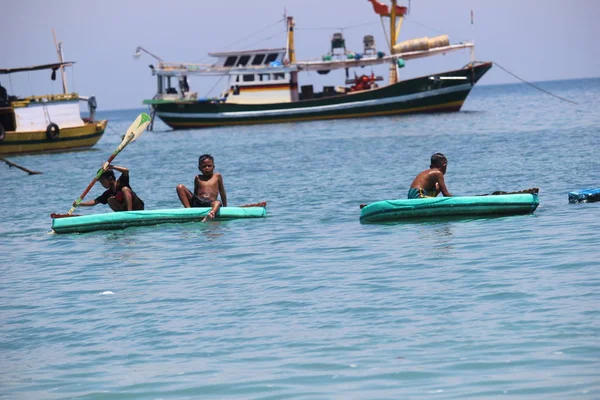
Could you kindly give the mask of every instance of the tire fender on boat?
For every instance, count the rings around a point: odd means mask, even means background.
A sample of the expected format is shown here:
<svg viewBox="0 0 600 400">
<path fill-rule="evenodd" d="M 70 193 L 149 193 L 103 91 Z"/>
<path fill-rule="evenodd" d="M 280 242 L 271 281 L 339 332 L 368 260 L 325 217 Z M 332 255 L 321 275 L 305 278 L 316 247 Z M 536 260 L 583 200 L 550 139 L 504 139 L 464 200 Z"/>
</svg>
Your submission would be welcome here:
<svg viewBox="0 0 600 400">
<path fill-rule="evenodd" d="M 3 124 L 1 122 L 0 124 L 0 142 L 1 142 L 5 139 L 6 133 L 6 131 Z"/>
<path fill-rule="evenodd" d="M 49 141 L 50 140 L 54 140 L 58 138 L 59 136 L 60 130 L 58 126 L 54 123 L 50 123 L 47 127 L 46 131 L 46 135 Z"/>
</svg>

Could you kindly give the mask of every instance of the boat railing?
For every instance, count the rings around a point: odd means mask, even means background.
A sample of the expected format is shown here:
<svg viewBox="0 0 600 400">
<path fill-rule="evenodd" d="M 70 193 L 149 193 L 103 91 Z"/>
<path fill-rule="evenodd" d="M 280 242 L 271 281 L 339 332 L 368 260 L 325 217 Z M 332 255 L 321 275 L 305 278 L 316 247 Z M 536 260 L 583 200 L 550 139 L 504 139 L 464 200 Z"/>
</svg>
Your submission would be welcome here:
<svg viewBox="0 0 600 400">
<path fill-rule="evenodd" d="M 22 107 L 26 106 L 30 103 L 35 102 L 39 103 L 44 102 L 60 101 L 73 100 L 78 100 L 82 98 L 76 93 L 71 93 L 67 94 L 53 94 L 33 96 L 29 96 L 22 99 L 18 99 L 12 103 L 17 107 Z"/>
</svg>

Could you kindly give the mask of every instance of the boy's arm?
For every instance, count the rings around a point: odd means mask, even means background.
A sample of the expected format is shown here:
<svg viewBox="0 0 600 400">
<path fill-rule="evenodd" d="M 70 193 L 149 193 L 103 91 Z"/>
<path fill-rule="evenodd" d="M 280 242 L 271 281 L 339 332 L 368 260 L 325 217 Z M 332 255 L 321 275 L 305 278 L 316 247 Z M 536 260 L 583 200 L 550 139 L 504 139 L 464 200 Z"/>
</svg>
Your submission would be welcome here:
<svg viewBox="0 0 600 400">
<path fill-rule="evenodd" d="M 227 207 L 227 197 L 222 176 L 222 175 L 219 174 L 218 184 L 219 186 L 219 191 L 223 207 Z"/>
<path fill-rule="evenodd" d="M 445 184 L 444 178 L 442 173 L 440 172 L 438 177 L 438 181 L 437 183 L 439 187 L 440 192 L 446 197 L 451 197 L 452 195 L 448 190 Z"/>
<path fill-rule="evenodd" d="M 88 201 L 87 201 L 79 203 L 79 206 L 95 206 L 97 204 L 96 200 L 90 200 Z M 74 200 L 73 205 L 74 206 L 76 206 L 76 202 Z"/>
<path fill-rule="evenodd" d="M 115 170 L 119 172 L 123 175 L 128 175 L 129 170 L 126 168 L 121 166 L 117 166 L 110 164 L 109 164 L 107 168 L 108 169 L 110 169 Z"/>
<path fill-rule="evenodd" d="M 194 188 L 193 195 L 197 196 L 198 194 L 200 182 L 199 184 L 199 177 L 197 174 L 194 179 Z"/>
</svg>

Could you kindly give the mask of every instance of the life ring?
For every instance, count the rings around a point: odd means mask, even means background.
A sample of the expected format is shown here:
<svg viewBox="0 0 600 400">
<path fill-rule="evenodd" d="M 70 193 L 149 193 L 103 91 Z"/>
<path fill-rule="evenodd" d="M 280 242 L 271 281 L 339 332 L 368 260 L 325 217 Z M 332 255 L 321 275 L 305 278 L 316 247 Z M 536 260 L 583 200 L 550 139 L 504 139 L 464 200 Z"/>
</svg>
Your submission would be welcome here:
<svg viewBox="0 0 600 400">
<path fill-rule="evenodd" d="M 46 135 L 48 139 L 49 140 L 53 140 L 57 139 L 59 136 L 60 130 L 58 126 L 54 123 L 50 123 L 47 128 L 46 131 Z"/>
<path fill-rule="evenodd" d="M 3 124 L 1 122 L 0 124 L 0 142 L 1 142 L 5 139 L 6 133 L 6 131 Z"/>
</svg>

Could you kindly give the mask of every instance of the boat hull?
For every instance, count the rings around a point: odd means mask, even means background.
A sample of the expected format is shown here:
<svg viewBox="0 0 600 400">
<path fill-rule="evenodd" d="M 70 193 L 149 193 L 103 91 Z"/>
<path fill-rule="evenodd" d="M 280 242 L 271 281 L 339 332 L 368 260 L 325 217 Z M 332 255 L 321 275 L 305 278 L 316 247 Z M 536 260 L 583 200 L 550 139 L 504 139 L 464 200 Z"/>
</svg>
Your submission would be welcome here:
<svg viewBox="0 0 600 400">
<path fill-rule="evenodd" d="M 107 126 L 107 120 L 103 120 L 84 124 L 80 126 L 61 128 L 58 137 L 54 139 L 49 139 L 46 134 L 46 131 L 31 131 L 27 132 L 11 131 L 6 131 L 4 140 L 0 141 L 0 154 L 4 155 L 17 154 L 45 153 L 52 152 L 63 152 L 88 149 L 95 145 L 101 138 Z"/>
<path fill-rule="evenodd" d="M 377 89 L 295 102 L 268 104 L 238 104 L 207 100 L 197 101 L 177 101 L 149 100 L 144 102 L 153 107 L 156 116 L 173 129 L 185 129 L 237 125 L 293 122 L 318 120 L 382 116 L 415 113 L 450 112 L 459 111 L 475 83 L 491 68 L 492 63 L 483 63 L 472 67 L 403 81 Z"/>
<path fill-rule="evenodd" d="M 453 217 L 493 217 L 534 213 L 539 204 L 538 194 L 532 193 L 521 193 L 516 194 L 477 196 L 436 197 L 417 199 L 385 200 L 373 203 L 366 206 L 361 210 L 360 221 L 364 223 L 429 219 Z"/>
<path fill-rule="evenodd" d="M 168 223 L 178 223 L 200 221 L 205 218 L 210 210 L 207 206 L 198 208 L 186 208 L 136 211 L 118 212 L 80 216 L 61 218 L 54 218 L 52 221 L 52 228 L 55 233 L 79 233 L 103 230 L 111 230 L 124 229 L 129 227 L 153 225 Z M 259 218 L 266 217 L 266 207 L 221 207 L 215 220 L 224 220 L 246 218 Z"/>
</svg>

